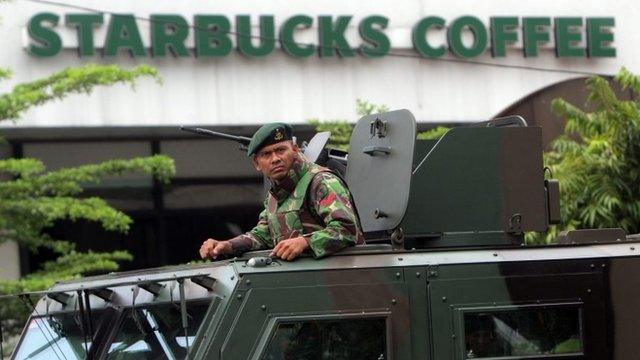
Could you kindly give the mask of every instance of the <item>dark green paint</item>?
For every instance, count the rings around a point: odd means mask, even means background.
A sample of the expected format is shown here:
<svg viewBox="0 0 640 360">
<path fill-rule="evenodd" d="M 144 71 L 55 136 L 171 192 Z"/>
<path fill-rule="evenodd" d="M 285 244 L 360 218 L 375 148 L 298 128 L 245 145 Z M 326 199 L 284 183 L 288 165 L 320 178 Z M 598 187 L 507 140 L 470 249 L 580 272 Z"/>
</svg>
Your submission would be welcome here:
<svg viewBox="0 0 640 360">
<path fill-rule="evenodd" d="M 195 29 L 196 56 L 201 57 L 209 57 L 226 56 L 232 51 L 232 42 L 228 35 L 231 28 L 230 22 L 227 17 L 220 15 L 197 15 L 194 17 Z"/>
<path fill-rule="evenodd" d="M 72 26 L 76 28 L 78 43 L 78 52 L 79 56 L 90 56 L 94 55 L 93 29 L 98 25 L 103 25 L 103 14 L 67 14 L 65 17 L 65 24 L 68 26 Z"/>
<path fill-rule="evenodd" d="M 183 17 L 178 15 L 151 15 L 151 22 L 152 55 L 155 57 L 165 57 L 168 51 L 175 57 L 187 57 L 190 55 L 185 45 L 185 41 L 189 33 L 189 25 Z"/>
<path fill-rule="evenodd" d="M 636 344 L 635 330 L 640 317 L 634 310 L 637 306 L 640 259 L 637 255 L 626 254 L 622 258 L 606 253 L 620 247 L 619 242 L 607 244 L 535 247 L 490 248 L 468 250 L 440 249 L 436 251 L 393 251 L 369 245 L 322 260 L 303 258 L 290 262 L 275 260 L 275 265 L 258 268 L 247 267 L 247 259 L 253 256 L 266 256 L 267 252 L 252 253 L 234 260 L 151 269 L 79 279 L 55 284 L 51 290 L 72 293 L 69 289 L 103 286 L 117 292 L 110 304 L 94 302 L 91 311 L 102 311 L 109 307 L 126 310 L 132 306 L 130 296 L 132 285 L 152 279 L 207 274 L 216 280 L 211 291 L 204 291 L 189 280 L 184 280 L 188 302 L 210 303 L 209 310 L 201 317 L 201 327 L 190 342 L 189 359 L 247 359 L 262 358 L 262 352 L 273 339 L 274 331 L 280 323 L 325 320 L 348 322 L 359 319 L 380 318 L 386 321 L 386 344 L 385 359 L 466 359 L 464 314 L 542 309 L 576 308 L 580 313 L 580 335 L 584 347 L 575 358 L 624 360 Z M 104 326 L 102 336 L 96 336 L 92 347 L 106 353 L 112 346 L 125 311 L 109 311 L 102 321 L 112 321 L 114 326 Z M 159 296 L 153 297 L 141 292 L 134 304 L 142 308 L 168 303 L 179 304 L 179 299 L 168 294 L 176 281 L 163 280 Z M 38 304 L 43 314 L 48 303 L 52 314 L 63 312 L 78 312 L 75 302 L 70 302 L 64 310 L 51 300 L 41 299 Z M 340 339 L 319 341 L 307 332 L 292 334 L 296 340 L 316 341 L 325 347 L 334 344 Z M 536 345 L 544 335 L 521 329 L 521 334 Z M 179 340 L 182 334 L 179 321 L 173 321 L 175 328 L 164 330 Z M 594 258 L 579 258 L 570 254 L 585 253 L 599 254 Z M 539 358 L 554 358 L 558 354 L 544 353 Z M 502 330 L 513 330 L 513 324 L 504 323 Z M 361 343 L 346 344 L 342 341 L 341 346 L 366 346 Z M 160 345 L 154 342 L 155 349 L 161 352 Z M 519 356 L 514 347 L 513 358 Z"/>
<path fill-rule="evenodd" d="M 315 51 L 316 47 L 312 44 L 302 45 L 296 42 L 294 35 L 295 30 L 300 29 L 307 29 L 311 27 L 314 19 L 306 15 L 297 15 L 288 19 L 281 25 L 279 38 L 282 50 L 289 55 L 296 58 L 303 58 L 311 56 Z"/>
<path fill-rule="evenodd" d="M 549 17 L 526 17 L 523 18 L 524 52 L 525 57 L 533 57 L 538 56 L 538 46 L 542 43 L 547 43 L 550 41 L 549 28 L 551 24 L 551 21 Z"/>
<path fill-rule="evenodd" d="M 610 17 L 603 18 L 587 18 L 587 32 L 588 54 L 589 57 L 616 57 L 616 49 L 606 43 L 613 43 L 614 39 L 614 36 L 612 32 L 604 32 L 605 29 L 615 27 L 615 19 Z"/>
<path fill-rule="evenodd" d="M 601 303 L 602 295 L 602 275 L 599 268 L 587 272 L 591 265 L 584 260 L 571 260 L 563 266 L 557 262 L 536 263 L 536 267 L 525 263 L 439 266 L 437 278 L 431 279 L 429 286 L 431 325 L 434 336 L 433 352 L 436 359 L 452 358 L 457 359 L 467 358 L 462 352 L 464 348 L 459 335 L 463 333 L 462 317 L 465 311 L 475 308 L 488 312 L 525 306 L 556 306 L 560 304 L 576 304 L 576 301 L 583 302 L 580 306 L 584 315 L 584 321 L 589 324 L 584 329 L 583 337 L 592 339 L 602 336 L 605 321 Z M 587 353 L 598 359 L 611 358 L 604 354 L 604 346 L 594 341 Z M 588 290 L 591 295 L 586 297 L 582 296 Z"/>
<path fill-rule="evenodd" d="M 443 29 L 446 23 L 443 18 L 435 16 L 431 16 L 422 19 L 415 25 L 412 31 L 412 39 L 414 47 L 422 56 L 429 58 L 437 58 L 443 56 L 446 52 L 446 46 L 442 45 L 438 47 L 432 47 L 427 40 L 427 32 L 430 28 Z"/>
<path fill-rule="evenodd" d="M 338 16 L 334 22 L 332 16 L 319 16 L 318 20 L 319 36 L 319 44 L 320 42 L 319 53 L 320 57 L 332 57 L 336 55 L 343 57 L 351 57 L 355 56 L 355 53 L 349 44 L 345 37 L 345 32 L 348 26 L 352 16 Z"/>
<path fill-rule="evenodd" d="M 473 16 L 464 16 L 462 17 L 456 18 L 448 29 L 447 35 L 450 51 L 459 57 L 470 58 L 480 55 L 486 50 L 487 44 L 487 32 L 485 27 L 481 20 Z M 472 45 L 468 47 L 465 46 L 462 40 L 462 32 L 465 28 L 469 29 L 473 35 L 474 40 Z"/>
<path fill-rule="evenodd" d="M 33 44 L 30 44 L 28 48 L 29 53 L 38 57 L 49 57 L 57 55 L 60 51 L 62 47 L 61 38 L 55 31 L 50 28 L 45 26 L 44 23 L 48 23 L 52 27 L 56 27 L 59 21 L 59 16 L 53 13 L 42 12 L 35 15 L 30 19 L 28 26 L 28 30 L 30 37 L 37 43 Z"/>
<path fill-rule="evenodd" d="M 507 45 L 517 42 L 518 38 L 518 33 L 515 31 L 519 25 L 519 21 L 518 17 L 491 17 L 490 21 L 491 37 L 491 49 L 493 57 L 505 57 Z"/>
<path fill-rule="evenodd" d="M 387 28 L 389 21 L 387 17 L 377 15 L 367 17 L 360 22 L 359 27 L 359 32 L 362 39 L 370 45 L 363 44 L 360 48 L 361 53 L 366 57 L 380 57 L 386 55 L 390 49 L 390 40 L 382 30 Z"/>
<path fill-rule="evenodd" d="M 366 270 L 309 272 L 297 274 L 283 272 L 278 274 L 250 275 L 251 283 L 248 290 L 238 289 L 238 293 L 243 291 L 242 308 L 239 313 L 230 315 L 222 325 L 227 339 L 220 348 L 223 358 L 244 359 L 260 355 L 261 347 L 252 348 L 246 345 L 248 339 L 256 339 L 259 344 L 272 333 L 270 319 L 279 318 L 283 321 L 306 315 L 312 318 L 323 318 L 323 313 L 335 317 L 335 309 L 342 309 L 340 317 L 352 316 L 361 317 L 363 312 L 387 313 L 392 328 L 409 330 L 405 321 L 410 314 L 406 286 L 403 279 L 395 276 L 398 271 L 402 274 L 402 270 L 389 268 L 379 268 Z M 411 355 L 411 338 L 408 332 L 397 332 L 392 342 L 396 345 L 387 350 L 391 358 L 409 359 Z M 304 285 L 288 285 L 288 279 L 291 275 L 304 277 Z M 392 299 L 396 300 L 395 306 L 390 307 Z M 231 296 L 237 299 L 237 292 Z M 261 282 L 258 277 L 266 277 Z M 267 310 L 261 310 L 263 304 Z M 293 314 L 290 309 L 297 309 Z"/>
<path fill-rule="evenodd" d="M 503 215 L 501 193 L 502 184 L 499 173 L 499 160 L 501 133 L 500 129 L 475 129 L 455 128 L 447 132 L 414 172 L 411 182 L 422 186 L 412 188 L 402 226 L 408 234 L 417 234 L 475 230 L 488 231 L 500 229 Z M 424 203 L 439 208 L 428 217 L 421 216 Z M 470 150 L 464 156 L 460 151 L 462 147 Z M 458 194 L 455 198 L 450 197 L 452 193 Z M 469 206 L 464 204 L 475 204 L 475 206 Z M 462 176 L 463 172 L 470 176 Z"/>
<path fill-rule="evenodd" d="M 240 15 L 236 17 L 237 44 L 239 52 L 248 57 L 262 57 L 271 53 L 275 47 L 275 33 L 274 16 L 260 16 L 259 21 L 259 26 L 260 30 L 258 35 L 253 35 L 251 29 L 251 19 L 249 15 Z M 255 43 L 259 43 L 259 45 L 255 45 Z"/>
<path fill-rule="evenodd" d="M 582 41 L 582 35 L 578 28 L 581 28 L 583 24 L 582 18 L 578 17 L 562 17 L 554 19 L 555 23 L 555 39 L 556 57 L 584 57 L 586 49 L 575 46 Z"/>
<path fill-rule="evenodd" d="M 112 15 L 107 32 L 107 36 L 105 42 L 104 55 L 109 56 L 116 56 L 120 50 L 124 50 L 134 57 L 142 57 L 146 56 L 146 52 L 144 48 L 140 33 L 136 21 L 135 16 L 130 14 L 122 14 L 118 15 Z"/>
<path fill-rule="evenodd" d="M 432 236 L 435 242 L 441 235 L 443 240 L 436 245 L 462 246 L 471 244 L 477 239 L 482 243 L 504 244 L 515 240 L 499 235 L 508 232 L 508 220 L 514 214 L 521 214 L 523 231 L 544 231 L 547 227 L 545 216 L 546 206 L 543 183 L 542 158 L 541 129 L 533 127 L 457 127 L 448 131 L 424 158 L 415 160 L 419 165 L 415 168 L 411 181 L 411 189 L 405 215 L 400 225 L 407 236 L 416 235 Z M 438 210 L 424 216 L 424 204 Z M 475 231 L 486 231 L 486 237 L 482 234 L 468 233 Z M 418 146 L 432 146 L 426 143 L 417 142 Z"/>
<path fill-rule="evenodd" d="M 411 336 L 411 346 L 412 354 L 429 354 L 432 347 L 432 337 L 422 335 L 430 333 L 430 320 L 429 307 L 424 305 L 428 303 L 428 290 L 426 284 L 428 280 L 428 266 L 421 266 L 417 267 L 405 267 L 403 276 L 407 285 L 408 296 L 412 311 L 410 328 Z"/>
</svg>

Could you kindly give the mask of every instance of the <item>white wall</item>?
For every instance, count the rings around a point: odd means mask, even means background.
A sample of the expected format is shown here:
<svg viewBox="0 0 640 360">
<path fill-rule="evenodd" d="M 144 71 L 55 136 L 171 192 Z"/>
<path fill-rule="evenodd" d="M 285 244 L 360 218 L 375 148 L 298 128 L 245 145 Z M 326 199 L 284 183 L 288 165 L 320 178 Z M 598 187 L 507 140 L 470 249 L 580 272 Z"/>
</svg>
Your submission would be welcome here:
<svg viewBox="0 0 640 360">
<path fill-rule="evenodd" d="M 82 12 L 23 0 L 0 3 L 0 66 L 12 68 L 15 74 L 12 80 L 0 83 L 0 93 L 19 82 L 33 80 L 64 68 L 93 62 L 106 63 L 112 62 L 128 67 L 141 63 L 148 63 L 158 68 L 164 80 L 163 86 L 147 79 L 141 82 L 134 93 L 124 86 L 98 90 L 91 96 L 78 95 L 28 111 L 17 125 L 4 123 L 0 126 L 47 126 L 172 125 L 184 123 L 216 124 L 255 124 L 273 121 L 303 122 L 310 118 L 356 120 L 355 99 L 360 98 L 391 107 L 410 109 L 419 121 L 463 121 L 487 119 L 524 96 L 540 88 L 577 76 L 570 74 L 494 67 L 424 59 L 391 57 L 368 59 L 358 56 L 346 59 L 310 57 L 306 59 L 294 59 L 278 50 L 263 59 L 248 59 L 235 52 L 222 59 L 129 58 L 123 55 L 113 58 L 79 58 L 71 48 L 76 42 L 74 33 L 62 26 L 58 26 L 67 50 L 52 58 L 35 58 L 23 49 L 30 42 L 24 28 L 31 16 L 44 10 L 61 14 Z M 397 52 L 416 54 L 410 47 L 410 28 L 424 16 L 437 15 L 450 21 L 462 15 L 475 15 L 487 23 L 490 16 L 580 16 L 615 16 L 615 38 L 616 58 L 578 59 L 557 59 L 550 47 L 535 58 L 524 58 L 518 45 L 513 47 L 506 58 L 494 59 L 487 53 L 473 60 L 486 62 L 615 74 L 622 65 L 640 73 L 640 34 L 635 28 L 640 9 L 634 0 L 571 0 L 557 1 L 485 0 L 481 2 L 466 0 L 433 1 L 427 0 L 286 1 L 224 0 L 206 2 L 199 0 L 112 0 L 107 2 L 94 0 L 63 0 L 68 4 L 76 4 L 102 10 L 135 14 L 144 18 L 150 14 L 177 13 L 191 21 L 193 14 L 223 14 L 232 20 L 240 14 L 260 15 L 274 14 L 278 23 L 294 14 L 305 14 L 315 18 L 319 15 L 354 15 L 349 35 L 353 46 L 360 43 L 356 27 L 361 18 L 375 14 L 385 15 L 391 21 L 387 31 Z M 314 28 L 298 37 L 299 41 L 317 41 Z M 105 32 L 104 27 L 96 33 L 96 44 L 101 45 Z"/>
<path fill-rule="evenodd" d="M 20 258 L 18 245 L 12 241 L 7 241 L 0 244 L 0 279 L 14 280 L 20 277 Z M 8 158 L 11 156 L 11 148 L 6 144 L 0 143 L 0 160 Z M 0 181 L 10 179 L 9 175 L 5 173 L 0 173 Z"/>
<path fill-rule="evenodd" d="M 9 280 L 15 280 L 20 277 L 20 273 L 19 250 L 17 243 L 13 241 L 8 241 L 0 244 L 0 279 Z"/>
</svg>

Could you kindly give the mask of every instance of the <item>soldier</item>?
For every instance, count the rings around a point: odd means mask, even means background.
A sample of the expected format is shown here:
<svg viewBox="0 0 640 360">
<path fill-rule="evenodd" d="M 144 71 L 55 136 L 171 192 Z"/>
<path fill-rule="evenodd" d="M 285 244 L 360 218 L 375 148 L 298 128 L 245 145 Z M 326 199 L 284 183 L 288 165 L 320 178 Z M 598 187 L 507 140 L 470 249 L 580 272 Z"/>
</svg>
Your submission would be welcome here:
<svg viewBox="0 0 640 360">
<path fill-rule="evenodd" d="M 253 164 L 257 170 L 269 179 L 272 185 L 264 203 L 265 208 L 260 214 L 258 223 L 253 229 L 246 233 L 225 241 L 208 239 L 201 245 L 200 254 L 203 259 L 210 258 L 214 259 L 223 254 L 239 254 L 248 251 L 272 248 L 271 256 L 291 261 L 307 250 L 316 258 L 324 257 L 348 246 L 365 243 L 350 193 L 340 178 L 327 169 L 306 160 L 293 140 L 291 126 L 283 123 L 272 123 L 263 126 L 255 133 L 248 146 L 248 156 L 253 156 Z"/>
</svg>

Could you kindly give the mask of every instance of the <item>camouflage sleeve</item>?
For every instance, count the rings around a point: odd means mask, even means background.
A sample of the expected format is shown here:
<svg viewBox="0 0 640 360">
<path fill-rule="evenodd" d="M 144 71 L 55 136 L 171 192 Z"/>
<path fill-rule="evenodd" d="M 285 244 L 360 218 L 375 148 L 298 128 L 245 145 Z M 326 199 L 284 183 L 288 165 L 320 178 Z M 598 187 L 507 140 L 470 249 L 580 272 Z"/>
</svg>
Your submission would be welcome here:
<svg viewBox="0 0 640 360">
<path fill-rule="evenodd" d="M 261 212 L 259 217 L 259 221 L 253 229 L 246 233 L 235 237 L 229 240 L 233 247 L 234 253 L 239 254 L 249 251 L 273 248 L 273 243 L 268 226 L 266 209 Z"/>
<path fill-rule="evenodd" d="M 330 173 L 324 172 L 315 176 L 311 184 L 309 191 L 310 209 L 314 210 L 319 219 L 322 219 L 325 225 L 324 229 L 315 231 L 305 236 L 308 240 L 310 247 L 315 258 L 320 258 L 331 254 L 348 246 L 352 246 L 358 244 L 358 234 L 360 230 L 358 228 L 356 215 L 350 200 L 350 195 L 347 188 L 337 176 Z"/>
</svg>

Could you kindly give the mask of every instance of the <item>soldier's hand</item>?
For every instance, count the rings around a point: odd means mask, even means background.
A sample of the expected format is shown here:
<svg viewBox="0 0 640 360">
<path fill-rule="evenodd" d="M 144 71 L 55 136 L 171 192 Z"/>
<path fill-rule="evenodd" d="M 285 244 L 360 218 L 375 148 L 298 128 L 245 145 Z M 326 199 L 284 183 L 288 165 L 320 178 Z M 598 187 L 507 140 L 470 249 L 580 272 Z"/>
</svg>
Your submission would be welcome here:
<svg viewBox="0 0 640 360">
<path fill-rule="evenodd" d="M 307 240 L 303 237 L 297 237 L 295 238 L 287 239 L 280 242 L 275 246 L 270 255 L 278 257 L 283 260 L 290 261 L 294 259 L 300 255 L 304 251 L 309 248 Z"/>
<path fill-rule="evenodd" d="M 201 258 L 206 259 L 210 258 L 215 259 L 220 255 L 233 253 L 233 249 L 231 244 L 227 241 L 220 241 L 212 239 L 207 239 L 202 245 L 199 251 Z"/>
</svg>

